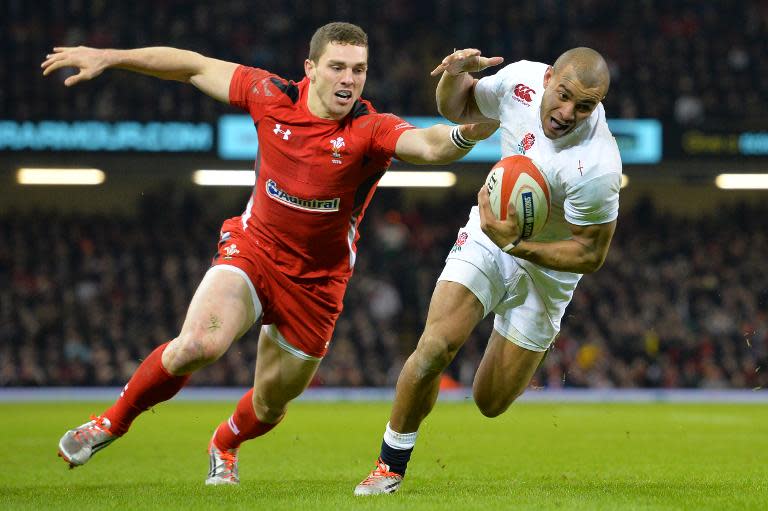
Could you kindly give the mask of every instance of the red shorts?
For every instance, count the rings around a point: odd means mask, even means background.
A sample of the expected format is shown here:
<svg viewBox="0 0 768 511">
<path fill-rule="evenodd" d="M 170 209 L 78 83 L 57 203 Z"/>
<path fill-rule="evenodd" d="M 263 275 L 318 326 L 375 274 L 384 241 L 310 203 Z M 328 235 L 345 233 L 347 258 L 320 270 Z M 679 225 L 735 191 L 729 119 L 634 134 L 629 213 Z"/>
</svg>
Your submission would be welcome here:
<svg viewBox="0 0 768 511">
<path fill-rule="evenodd" d="M 321 358 L 326 354 L 337 319 L 343 308 L 342 302 L 349 277 L 299 278 L 283 274 L 260 248 L 250 240 L 243 230 L 240 216 L 226 220 L 223 224 L 217 254 L 213 259 L 212 266 L 233 266 L 245 272 L 253 285 L 263 310 L 262 324 L 275 326 L 282 338 L 274 339 L 280 343 L 286 342 L 292 347 L 312 357 Z"/>
</svg>

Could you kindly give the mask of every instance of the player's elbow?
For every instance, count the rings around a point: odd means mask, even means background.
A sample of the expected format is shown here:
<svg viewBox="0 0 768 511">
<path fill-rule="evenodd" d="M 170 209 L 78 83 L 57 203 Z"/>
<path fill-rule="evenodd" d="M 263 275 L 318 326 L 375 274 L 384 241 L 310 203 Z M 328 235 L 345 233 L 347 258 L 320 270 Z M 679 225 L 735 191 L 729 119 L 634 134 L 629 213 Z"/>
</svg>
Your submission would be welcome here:
<svg viewBox="0 0 768 511">
<path fill-rule="evenodd" d="M 466 103 L 462 105 L 454 105 L 446 103 L 442 105 L 438 103 L 438 113 L 446 119 L 456 124 L 465 124 L 474 120 L 473 116 L 471 114 L 470 106 Z"/>
<path fill-rule="evenodd" d="M 197 52 L 186 50 L 181 50 L 179 57 L 180 66 L 168 79 L 191 84 L 197 87 L 202 78 L 206 74 L 210 74 L 214 71 L 213 66 L 216 61 Z"/>
<path fill-rule="evenodd" d="M 448 120 L 457 124 L 461 124 L 462 112 L 454 108 L 450 108 L 450 107 L 447 103 L 438 101 L 437 106 L 438 113 L 443 117 Z"/>
<path fill-rule="evenodd" d="M 580 266 L 580 273 L 586 274 L 593 273 L 600 269 L 604 263 L 605 259 L 605 254 L 595 252 L 591 252 L 586 254 L 582 260 Z"/>
</svg>

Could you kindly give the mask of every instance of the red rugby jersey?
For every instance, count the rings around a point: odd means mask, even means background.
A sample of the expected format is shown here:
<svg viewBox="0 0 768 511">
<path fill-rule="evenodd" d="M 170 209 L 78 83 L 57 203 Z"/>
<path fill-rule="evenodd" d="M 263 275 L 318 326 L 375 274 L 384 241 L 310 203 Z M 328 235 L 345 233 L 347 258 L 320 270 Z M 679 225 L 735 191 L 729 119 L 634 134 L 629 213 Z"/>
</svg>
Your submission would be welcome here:
<svg viewBox="0 0 768 511">
<path fill-rule="evenodd" d="M 397 116 L 377 113 L 368 101 L 359 99 L 346 117 L 340 121 L 318 118 L 307 108 L 308 78 L 296 83 L 261 69 L 239 66 L 232 78 L 229 94 L 230 103 L 249 112 L 256 126 L 260 148 L 255 161 L 256 182 L 252 195 L 240 219 L 247 235 L 262 249 L 279 269 L 288 275 L 311 278 L 331 276 L 344 277 L 350 275 L 354 264 L 360 223 L 379 180 L 390 165 L 397 141 L 403 132 L 414 127 Z"/>
</svg>

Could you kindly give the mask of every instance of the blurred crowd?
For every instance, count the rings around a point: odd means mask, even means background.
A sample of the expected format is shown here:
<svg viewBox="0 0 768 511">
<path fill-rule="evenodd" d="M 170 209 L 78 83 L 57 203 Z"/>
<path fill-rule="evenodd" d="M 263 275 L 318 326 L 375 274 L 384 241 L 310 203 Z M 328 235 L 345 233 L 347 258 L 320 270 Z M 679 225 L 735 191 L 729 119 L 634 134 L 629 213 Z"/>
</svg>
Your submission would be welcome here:
<svg viewBox="0 0 768 511">
<path fill-rule="evenodd" d="M 162 45 L 191 49 L 210 56 L 268 69 L 290 79 L 300 80 L 311 34 L 318 26 L 334 20 L 358 23 L 370 34 L 370 67 L 364 95 L 380 110 L 406 115 L 435 115 L 434 80 L 427 75 L 454 48 L 479 47 L 485 55 L 550 62 L 571 46 L 590 46 L 604 54 L 612 70 L 612 86 L 604 105 L 611 118 L 655 118 L 683 126 L 728 126 L 764 129 L 768 106 L 768 3 L 758 0 L 735 0 L 728 2 L 673 1 L 543 0 L 532 2 L 430 0 L 407 2 L 222 0 L 217 2 L 68 0 L 44 2 L 4 0 L 0 4 L 0 118 L 23 120 L 64 119 L 214 121 L 232 108 L 208 99 L 191 87 L 110 71 L 97 80 L 69 89 L 60 85 L 69 70 L 44 80 L 38 66 L 54 46 L 84 45 L 121 48 Z M 201 191 L 167 191 L 145 197 L 135 216 L 39 212 L 0 215 L 0 386 L 83 385 L 123 385 L 152 347 L 177 335 L 191 295 L 211 260 L 221 219 L 238 213 L 211 207 Z M 563 329 L 533 382 L 544 387 L 653 387 L 760 388 L 768 382 L 768 276 L 763 259 L 768 250 L 764 220 L 768 206 L 719 208 L 717 216 L 694 218 L 659 216 L 651 202 L 623 211 L 608 260 L 600 271 L 583 279 L 563 321 Z M 395 190 L 380 190 L 364 222 L 356 272 L 350 284 L 329 354 L 321 366 L 314 385 L 391 386 L 419 337 L 437 275 L 475 196 L 406 205 Z M 250 385 L 256 351 L 256 331 L 239 340 L 221 360 L 192 377 L 193 385 Z M 475 331 L 448 371 L 446 382 L 469 386 L 493 324 L 489 317 Z"/>
<path fill-rule="evenodd" d="M 564 318 L 562 331 L 534 379 L 534 385 L 551 388 L 568 387 L 759 388 L 768 384 L 768 279 L 764 257 L 768 250 L 768 235 L 764 227 L 768 206 L 742 206 L 717 209 L 717 216 L 695 218 L 660 216 L 650 201 L 623 211 L 609 256 L 602 270 L 584 277 Z M 221 219 L 237 213 L 213 207 L 203 192 L 170 190 L 145 196 L 137 214 L 130 216 L 47 213 L 10 213 L 0 216 L 0 386 L 124 385 L 143 356 L 178 333 L 191 295 L 206 269 L 215 250 Z M 418 340 L 437 275 L 474 198 L 455 196 L 437 202 L 407 204 L 395 189 L 381 189 L 363 223 L 358 261 L 329 353 L 312 384 L 331 386 L 393 386 L 402 364 Z M 254 330 L 235 344 L 218 362 L 194 375 L 192 385 L 251 385 L 258 335 Z M 447 371 L 447 383 L 470 386 L 493 323 L 489 316 L 476 330 Z"/>
<path fill-rule="evenodd" d="M 52 47 L 82 45 L 123 48 L 162 45 L 191 49 L 214 57 L 265 68 L 290 79 L 301 80 L 310 37 L 315 28 L 330 21 L 349 21 L 361 25 L 370 35 L 370 72 L 365 94 L 381 110 L 406 115 L 435 115 L 434 82 L 427 74 L 454 48 L 477 47 L 487 55 L 501 55 L 509 62 L 522 59 L 550 62 L 571 46 L 590 46 L 605 54 L 612 71 L 612 88 L 604 103 L 611 118 L 655 118 L 684 125 L 738 123 L 739 127 L 763 126 L 768 113 L 768 63 L 768 3 L 761 0 L 734 0 L 727 2 L 645 0 L 618 2 L 611 0 L 542 0 L 533 2 L 430 0 L 415 2 L 404 0 L 371 1 L 225 0 L 214 2 L 191 2 L 184 0 L 138 0 L 130 2 L 108 2 L 104 0 L 67 0 L 44 2 L 5 0 L 0 5 L 0 109 L 3 117 L 21 120 L 97 118 L 103 120 L 213 120 L 229 108 L 203 97 L 190 87 L 139 78 L 124 80 L 121 72 L 111 71 L 97 82 L 67 89 L 53 81 L 62 82 L 66 71 L 47 81 L 40 76 L 39 64 Z"/>
</svg>

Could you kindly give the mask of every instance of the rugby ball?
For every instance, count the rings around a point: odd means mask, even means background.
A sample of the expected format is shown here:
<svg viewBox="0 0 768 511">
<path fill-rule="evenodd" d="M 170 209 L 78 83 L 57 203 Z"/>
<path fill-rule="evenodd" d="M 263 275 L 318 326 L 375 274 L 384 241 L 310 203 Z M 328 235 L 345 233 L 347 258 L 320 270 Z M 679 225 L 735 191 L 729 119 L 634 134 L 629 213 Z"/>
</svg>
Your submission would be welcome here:
<svg viewBox="0 0 768 511">
<path fill-rule="evenodd" d="M 505 158 L 496 163 L 488 174 L 485 183 L 489 190 L 491 208 L 495 217 L 502 220 L 506 218 L 509 205 L 513 205 L 518 217 L 522 238 L 526 239 L 537 235 L 547 222 L 550 210 L 550 189 L 546 178 L 537 165 L 528 157 L 521 155 L 514 155 Z"/>
</svg>

